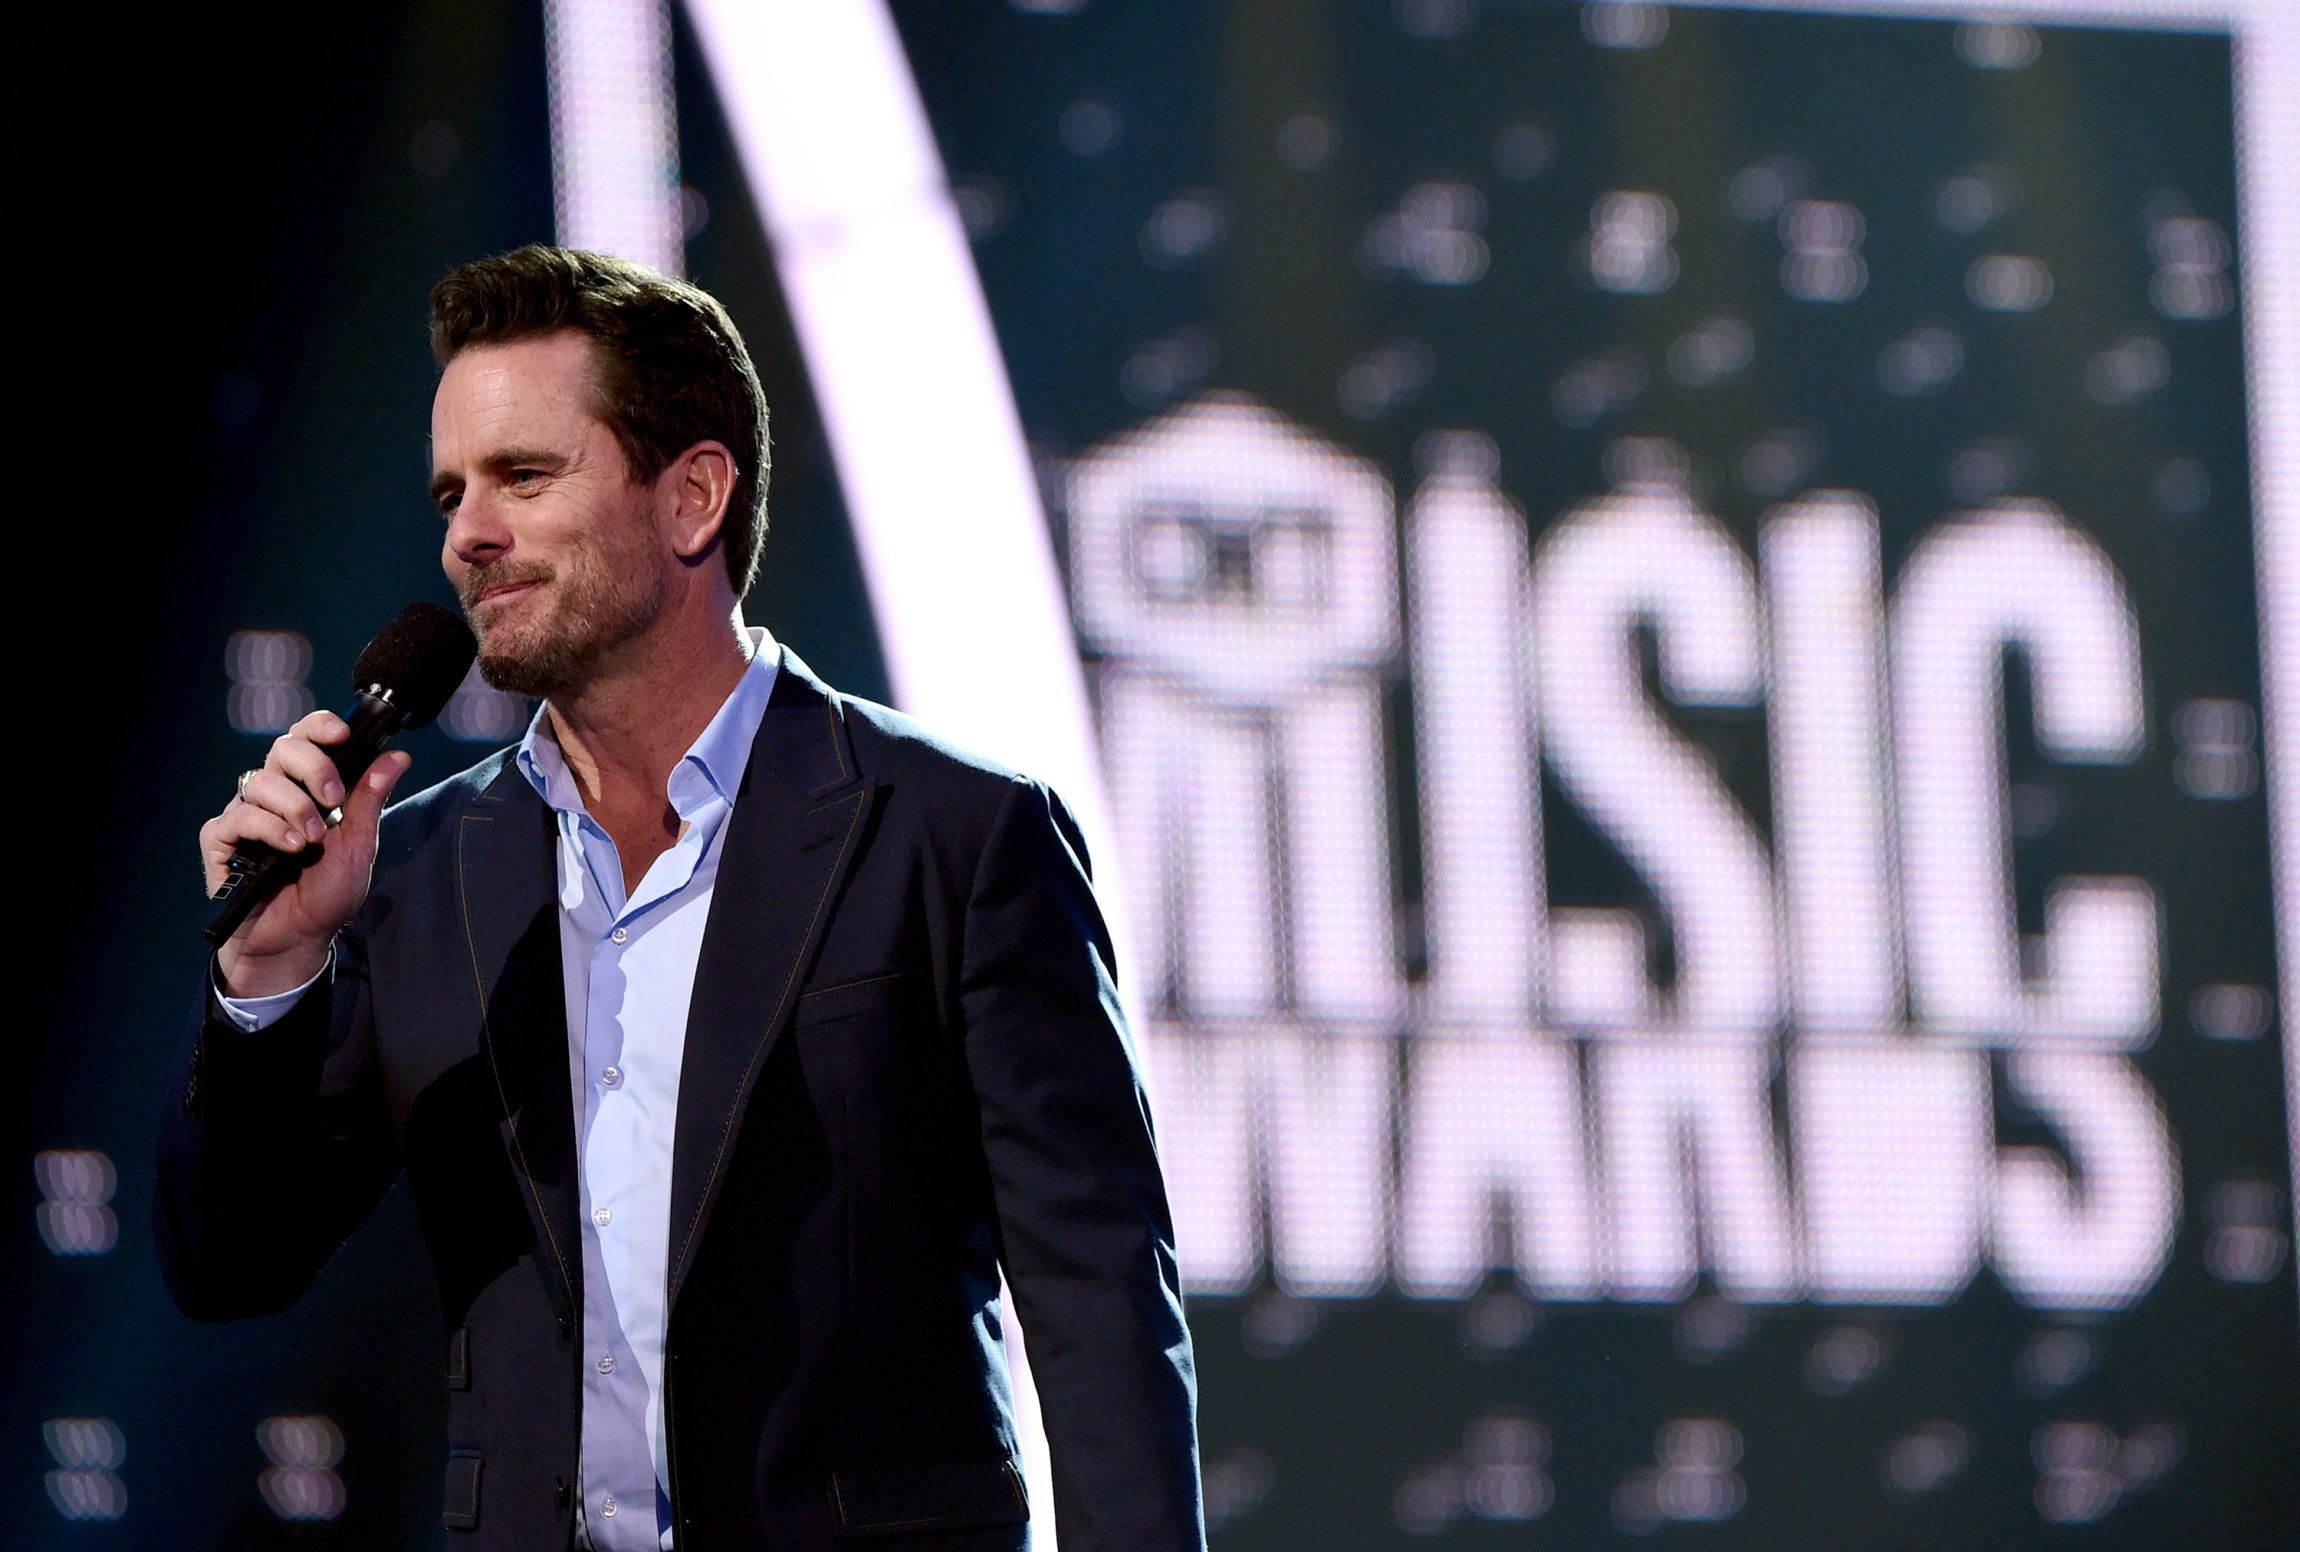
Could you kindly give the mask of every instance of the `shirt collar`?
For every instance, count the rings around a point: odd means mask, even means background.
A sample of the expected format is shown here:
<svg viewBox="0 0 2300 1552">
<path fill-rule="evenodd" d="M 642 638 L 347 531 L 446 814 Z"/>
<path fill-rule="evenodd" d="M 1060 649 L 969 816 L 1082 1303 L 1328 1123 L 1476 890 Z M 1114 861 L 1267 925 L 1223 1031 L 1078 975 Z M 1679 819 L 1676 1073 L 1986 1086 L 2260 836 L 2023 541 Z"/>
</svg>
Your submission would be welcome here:
<svg viewBox="0 0 2300 1552">
<path fill-rule="evenodd" d="M 713 798 L 731 804 L 740 784 L 779 671 L 779 649 L 765 627 L 745 627 L 753 648 L 752 659 L 726 700 L 671 773 L 666 796 L 683 819 L 694 817 L 690 810 Z M 521 774 L 556 813 L 587 816 L 577 786 L 557 740 L 546 706 L 539 706 L 515 755 Z"/>
</svg>

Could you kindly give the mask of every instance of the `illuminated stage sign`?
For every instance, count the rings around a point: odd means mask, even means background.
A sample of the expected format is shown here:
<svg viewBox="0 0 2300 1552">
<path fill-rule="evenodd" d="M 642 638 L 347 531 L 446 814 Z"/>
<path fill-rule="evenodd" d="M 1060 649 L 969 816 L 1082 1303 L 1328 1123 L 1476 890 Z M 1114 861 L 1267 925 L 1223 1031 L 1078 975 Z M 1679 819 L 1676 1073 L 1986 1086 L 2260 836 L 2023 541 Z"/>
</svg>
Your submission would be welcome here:
<svg viewBox="0 0 2300 1552">
<path fill-rule="evenodd" d="M 2012 649 L 2028 669 L 2039 738 L 2059 760 L 2128 765 L 2145 742 L 2140 636 L 2120 578 L 2100 547 L 2043 501 L 2010 501 L 1948 520 L 1922 538 L 1886 600 L 1876 512 L 1858 493 L 1818 489 L 1766 514 L 1756 565 L 1680 487 L 1638 482 L 1569 512 L 1528 556 L 1525 515 L 1495 486 L 1489 440 L 1438 432 L 1404 524 L 1422 820 L 1428 973 L 1412 997 L 1393 940 L 1380 670 L 1400 646 L 1391 492 L 1374 468 L 1247 402 L 1209 399 L 1079 462 L 1068 503 L 1082 630 L 1100 649 L 1105 747 L 1151 1018 L 1145 1030 L 1189 1281 L 1206 1292 L 1250 1287 L 1264 1255 L 1289 1292 L 1358 1295 L 1392 1276 L 1416 1295 L 1461 1297 L 1484 1280 L 1498 1195 L 1520 1279 L 1549 1298 L 1683 1298 L 1702 1262 L 1736 1298 L 1932 1303 L 1955 1296 L 1987 1255 L 2025 1300 L 2051 1308 L 2125 1305 L 2152 1285 L 2172 1242 L 2180 1179 L 2159 1103 L 2128 1054 L 2158 1029 L 2158 900 L 2142 878 L 2055 879 L 2042 933 L 2023 938 L 2014 907 L 2001 660 Z M 1645 926 L 1633 912 L 1546 906 L 1535 753 L 1650 887 L 1676 946 L 1673 985 L 1656 985 Z M 1670 699 L 1769 709 L 1774 843 L 1769 847 L 1698 749 L 1674 734 L 1641 683 L 1637 632 L 1649 628 Z M 2013 1091 L 2064 1137 L 2070 1158 L 1992 1145 L 1990 1050 L 2004 1049 Z M 1768 1093 L 1787 1021 L 1788 1108 L 1778 1129 Z M 1400 1134 L 1392 1245 L 1390 1135 Z"/>
</svg>

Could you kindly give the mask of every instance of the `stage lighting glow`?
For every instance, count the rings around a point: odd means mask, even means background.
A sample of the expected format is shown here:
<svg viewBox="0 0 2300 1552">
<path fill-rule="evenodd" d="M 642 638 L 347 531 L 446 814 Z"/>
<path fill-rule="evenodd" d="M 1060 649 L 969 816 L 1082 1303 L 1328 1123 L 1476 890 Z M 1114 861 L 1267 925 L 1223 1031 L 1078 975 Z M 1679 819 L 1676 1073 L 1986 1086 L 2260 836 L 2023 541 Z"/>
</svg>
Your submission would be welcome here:
<svg viewBox="0 0 2300 1552">
<path fill-rule="evenodd" d="M 673 276 L 683 274 L 684 223 L 681 207 L 668 0 L 548 0 L 544 9 L 559 242 L 641 262 Z"/>
<path fill-rule="evenodd" d="M 1210 1533 L 1259 1506 L 1275 1485 L 1275 1465 L 1266 1453 L 1245 1445 L 1220 1458 L 1206 1461 L 1201 1470 L 1207 1528 Z"/>
<path fill-rule="evenodd" d="M 955 739 L 1049 781 L 1075 806 L 1096 857 L 1108 854 L 1100 775 L 1084 688 L 1032 469 L 958 213 L 891 21 L 879 5 L 751 5 L 703 0 L 689 8 L 762 214 L 838 467 L 897 702 Z"/>
<path fill-rule="evenodd" d="M 1595 0 L 1582 7 L 1582 26 L 1584 34 L 1590 41 L 1604 47 L 1618 49 L 1643 49 L 1655 46 L 1668 34 L 1668 12 L 1663 5 L 1640 3 L 1635 0 Z"/>
<path fill-rule="evenodd" d="M 2020 197 L 2018 183 L 2007 170 L 1995 165 L 1981 165 L 1944 182 L 1934 204 L 1938 220 L 1945 229 L 1964 235 L 1975 235 L 2015 207 Z"/>
<path fill-rule="evenodd" d="M 1396 210 L 1380 217 L 1367 228 L 1360 246 L 1361 265 L 1370 278 L 1402 276 L 1433 286 L 1469 285 L 1484 275 L 1491 253 L 1480 233 L 1487 217 L 1484 197 L 1468 184 L 1432 180 L 1407 189 Z"/>
<path fill-rule="evenodd" d="M 1843 1396 L 1876 1376 L 1887 1360 L 1889 1348 L 1874 1329 L 1859 1325 L 1847 1325 L 1830 1328 L 1809 1349 L 1804 1367 L 1807 1387 L 1817 1394 L 1829 1397 Z"/>
<path fill-rule="evenodd" d="M 1741 456 L 1737 471 L 1742 484 L 1750 493 L 1766 499 L 1778 497 L 1802 482 L 1821 458 L 1821 440 L 1811 432 L 1790 428 L 1768 433 L 1751 442 Z"/>
<path fill-rule="evenodd" d="M 1797 300 L 1814 303 L 1845 303 L 1860 295 L 1867 285 L 1868 268 L 1859 251 L 1867 230 L 1859 210 L 1842 201 L 1801 200 L 1786 207 L 1777 225 L 1786 252 L 1779 270 L 1784 291 Z"/>
<path fill-rule="evenodd" d="M 1885 1453 L 1880 1472 L 1888 1488 L 1901 1495 L 1914 1496 L 1938 1490 L 1961 1472 L 1971 1455 L 1973 1444 L 1969 1432 L 1952 1422 L 1933 1422 L 1895 1441 Z"/>
<path fill-rule="evenodd" d="M 344 1435 L 332 1419 L 321 1415 L 282 1415 L 267 1418 L 256 1428 L 256 1437 L 269 1464 L 258 1476 L 258 1492 L 266 1504 L 280 1519 L 291 1521 L 325 1521 L 337 1518 L 348 1504 L 345 1484 L 333 1468 L 342 1462 L 344 1451 Z"/>
<path fill-rule="evenodd" d="M 2258 1179 L 2240 1179 L 2221 1182 L 2208 1197 L 2207 1216 L 2213 1228 L 2205 1250 L 2206 1265 L 2215 1277 L 2230 1283 L 2264 1283 L 2282 1269 L 2291 1243 L 2281 1226 L 2283 1204 L 2277 1187 Z"/>
<path fill-rule="evenodd" d="M 1301 113 L 1290 117 L 1280 128 L 1276 142 L 1280 157 L 1293 170 L 1303 173 L 1314 172 L 1326 165 L 1335 147 L 1336 131 L 1330 119 L 1316 113 Z"/>
<path fill-rule="evenodd" d="M 1908 398 L 1934 391 L 1955 380 L 1964 366 L 1964 345 L 1956 331 L 1939 324 L 1921 325 L 1879 355 L 1877 373 L 1880 384 L 1889 392 Z"/>
<path fill-rule="evenodd" d="M 1591 282 L 1604 291 L 1649 295 L 1667 291 L 1680 274 L 1678 256 L 1667 240 L 1674 234 L 1678 216 L 1672 202 L 1655 192 L 1619 191 L 1603 195 L 1592 208 L 1588 237 L 1580 259 Z"/>
<path fill-rule="evenodd" d="M 439 716 L 439 726 L 454 740 L 499 745 L 520 737 L 531 719 L 535 707 L 527 697 L 495 689 L 486 683 L 476 662 Z"/>
<path fill-rule="evenodd" d="M 51 1418 L 42 1425 L 42 1435 L 56 1467 L 45 1474 L 44 1484 L 52 1505 L 64 1519 L 74 1521 L 117 1521 L 126 1514 L 129 1501 L 127 1489 L 118 1471 L 125 1461 L 126 1441 L 121 1428 L 109 1418 Z"/>
<path fill-rule="evenodd" d="M 1146 343 L 1129 359 L 1122 373 L 1121 388 L 1129 402 L 1146 409 L 1160 407 L 1176 395 L 1200 386 L 1218 363 L 1218 348 L 1212 333 L 1195 326 L 1185 326 L 1170 336 Z"/>
<path fill-rule="evenodd" d="M 2262 987 L 2211 983 L 2198 989 L 2190 1003 L 2190 1020 L 2197 1032 L 2212 1040 L 2245 1041 L 2257 1039 L 2267 1031 L 2273 1014 L 2273 1000 Z"/>
<path fill-rule="evenodd" d="M 1378 420 L 1412 401 L 1430 382 L 1436 368 L 1434 354 L 1423 340 L 1405 335 L 1354 359 L 1337 381 L 1336 400 L 1344 413 L 1359 421 Z"/>
<path fill-rule="evenodd" d="M 2235 801 L 2249 796 L 2257 787 L 2259 767 L 2254 751 L 2258 722 L 2250 707 L 2241 702 L 2220 698 L 2201 698 L 2183 703 L 2172 718 L 2172 732 L 2181 749 L 2174 766 L 2175 781 L 2188 796 L 2210 801 Z"/>
<path fill-rule="evenodd" d="M 1618 1528 L 1632 1535 L 1648 1535 L 1667 1522 L 1714 1523 L 1734 1518 L 1746 1502 L 1746 1488 L 1732 1468 L 1739 1463 L 1743 1449 L 1741 1434 L 1730 1424 L 1717 1419 L 1691 1418 L 1668 1422 L 1655 1434 L 1655 1466 L 1632 1474 L 1622 1482 L 1614 1497 L 1613 1516 Z"/>
<path fill-rule="evenodd" d="M 2167 318 L 2193 320 L 2217 318 L 2228 311 L 2234 294 L 2226 274 L 2232 258 L 2227 236 L 2216 222 L 2191 216 L 2166 216 L 2155 224 L 2150 233 L 2150 250 L 2159 265 L 2151 284 L 2151 298 L 2157 310 Z"/>
<path fill-rule="evenodd" d="M 309 641 L 297 631 L 244 630 L 233 633 L 226 643 L 225 666 L 232 685 L 227 694 L 226 715 L 231 728 L 242 733 L 281 733 L 316 707 L 307 679 L 314 659 Z"/>
<path fill-rule="evenodd" d="M 1549 1461 L 1550 1432 L 1542 1423 L 1518 1413 L 1495 1413 L 1473 1419 L 1465 1429 L 1460 1453 L 1414 1474 L 1398 1490 L 1393 1501 L 1398 1526 L 1413 1535 L 1431 1535 L 1460 1519 L 1525 1523 L 1542 1518 L 1555 1502 L 1555 1488 L 1543 1468 Z"/>
<path fill-rule="evenodd" d="M 2105 406 L 2118 407 L 2140 400 L 2166 385 L 2170 374 L 2170 357 L 2163 342 L 2152 334 L 2136 333 L 2121 338 L 2092 357 L 2084 373 L 2084 387 L 2089 396 Z"/>
<path fill-rule="evenodd" d="M 1567 428 L 1582 429 L 1634 402 L 1646 384 L 1646 370 L 1643 357 L 1630 347 L 1617 347 L 1601 356 L 1575 364 L 1555 382 L 1550 400 L 1557 420 Z"/>
<path fill-rule="evenodd" d="M 1145 261 L 1158 268 L 1171 268 L 1207 254 L 1221 241 L 1225 230 L 1225 218 L 1218 196 L 1210 190 L 1194 190 L 1177 194 L 1155 209 L 1141 231 L 1141 249 Z"/>
<path fill-rule="evenodd" d="M 1705 387 L 1742 372 L 1754 358 L 1756 339 L 1750 327 L 1739 318 L 1721 314 L 1673 341 L 1666 358 L 1671 378 L 1687 387 Z"/>
<path fill-rule="evenodd" d="M 2015 1376 L 2022 1389 L 2033 1395 L 2045 1396 L 2074 1384 L 2091 1370 L 2099 1351 L 2091 1338 L 2081 1331 L 2065 1326 L 2052 1326 L 2038 1333 L 2023 1349 L 2016 1365 Z"/>
<path fill-rule="evenodd" d="M 1751 1306 L 1715 1293 L 1698 1294 L 1680 1305 L 1671 1323 L 1672 1346 L 1676 1354 L 1691 1364 L 1708 1365 L 1744 1347 L 1757 1325 Z"/>
<path fill-rule="evenodd" d="M 1739 221 L 1754 224 L 1773 220 L 1789 201 L 1802 197 L 1812 182 L 1812 169 L 1801 157 L 1777 153 L 1760 159 L 1735 173 L 1726 187 L 1727 204 Z"/>
<path fill-rule="evenodd" d="M 2034 312 L 2047 304 L 2053 295 L 2054 283 L 2050 268 L 2040 259 L 2027 255 L 1992 254 L 1976 259 L 1967 274 L 1967 290 L 1973 301 L 1980 307 L 1994 311 L 2020 313 Z"/>
<path fill-rule="evenodd" d="M 2019 70 L 2035 62 L 2042 50 L 2042 41 L 2034 28 L 2020 23 L 1997 20 L 1981 20 L 1965 23 L 1956 32 L 1956 50 L 1966 62 L 1976 68 L 1994 70 Z"/>
<path fill-rule="evenodd" d="M 1123 118 L 1110 104 L 1095 98 L 1083 98 L 1071 104 L 1061 117 L 1058 128 L 1060 140 L 1065 149 L 1082 158 L 1091 159 L 1101 157 L 1116 145 L 1124 129 Z"/>
<path fill-rule="evenodd" d="M 43 1243 L 57 1256 L 90 1256 L 106 1254 L 115 1247 L 120 1230 L 110 1203 L 117 1185 L 117 1172 L 108 1155 L 96 1150 L 47 1150 L 35 1155 L 34 1172 L 43 1198 L 35 1210 L 36 1225 Z"/>
</svg>

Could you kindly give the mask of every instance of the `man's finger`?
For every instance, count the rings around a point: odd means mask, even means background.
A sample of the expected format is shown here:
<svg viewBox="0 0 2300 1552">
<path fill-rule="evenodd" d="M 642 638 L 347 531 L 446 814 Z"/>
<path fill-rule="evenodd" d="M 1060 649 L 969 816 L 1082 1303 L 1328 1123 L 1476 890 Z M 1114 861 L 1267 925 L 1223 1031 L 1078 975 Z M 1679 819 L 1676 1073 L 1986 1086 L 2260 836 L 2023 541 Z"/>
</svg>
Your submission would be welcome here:
<svg viewBox="0 0 2300 1552">
<path fill-rule="evenodd" d="M 236 843 L 226 827 L 224 818 L 218 815 L 202 826 L 200 833 L 200 849 L 207 891 L 211 896 L 227 870 L 228 862 Z"/>
<path fill-rule="evenodd" d="M 301 719 L 275 742 L 274 749 L 291 739 L 300 738 L 319 745 L 329 745 L 342 742 L 349 734 L 349 726 L 335 713 L 323 709 L 312 712 Z"/>
<path fill-rule="evenodd" d="M 325 837 L 325 827 L 314 812 L 308 822 L 291 821 L 267 806 L 236 800 L 217 818 L 218 837 L 225 847 L 225 857 L 243 841 L 255 840 L 283 852 L 300 852 L 309 842 Z M 318 825 L 319 835 L 310 834 L 309 825 Z"/>
<path fill-rule="evenodd" d="M 345 828 L 371 834 L 393 789 L 412 764 L 412 754 L 394 750 L 381 755 L 356 784 L 343 805 Z"/>
<path fill-rule="evenodd" d="M 237 848 L 248 838 L 244 806 L 234 803 L 223 813 L 209 820 L 200 831 L 200 850 L 203 863 L 218 868 L 224 867 Z"/>
<path fill-rule="evenodd" d="M 324 838 L 326 832 L 325 815 L 306 788 L 279 771 L 267 767 L 249 773 L 239 800 L 240 805 L 261 810 L 299 831 L 304 839 L 316 841 Z M 257 831 L 256 837 L 272 844 L 270 834 Z M 228 819 L 232 811 L 228 807 L 225 814 Z"/>
<path fill-rule="evenodd" d="M 274 741 L 267 766 L 288 776 L 325 808 L 339 807 L 345 798 L 336 765 L 327 753 L 307 739 L 290 736 Z"/>
</svg>

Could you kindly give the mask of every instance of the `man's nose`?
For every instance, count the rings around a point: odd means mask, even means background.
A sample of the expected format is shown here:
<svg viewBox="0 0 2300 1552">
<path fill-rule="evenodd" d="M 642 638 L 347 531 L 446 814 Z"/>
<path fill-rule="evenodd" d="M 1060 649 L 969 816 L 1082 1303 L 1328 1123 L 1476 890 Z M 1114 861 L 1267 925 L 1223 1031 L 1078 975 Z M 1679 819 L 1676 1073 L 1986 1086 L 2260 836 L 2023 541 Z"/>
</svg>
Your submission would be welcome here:
<svg viewBox="0 0 2300 1552">
<path fill-rule="evenodd" d="M 446 542 L 448 551 L 466 564 L 481 564 L 498 557 L 512 547 L 512 535 L 496 504 L 483 493 L 473 492 L 459 502 L 448 524 Z"/>
</svg>

